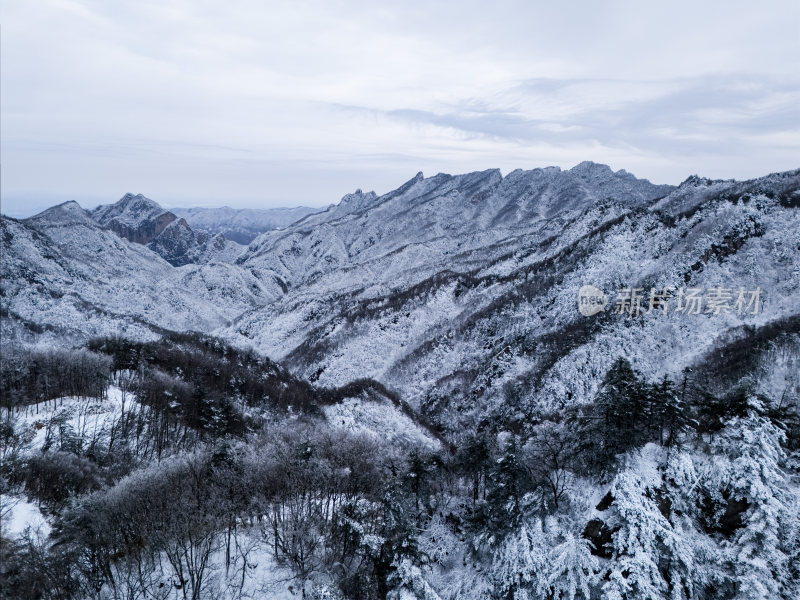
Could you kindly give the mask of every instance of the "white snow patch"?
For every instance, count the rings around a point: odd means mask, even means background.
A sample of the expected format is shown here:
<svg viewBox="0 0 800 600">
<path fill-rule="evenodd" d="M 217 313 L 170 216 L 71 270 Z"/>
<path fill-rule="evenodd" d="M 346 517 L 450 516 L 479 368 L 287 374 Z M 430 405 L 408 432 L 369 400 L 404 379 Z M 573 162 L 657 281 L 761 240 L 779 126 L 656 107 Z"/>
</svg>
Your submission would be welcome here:
<svg viewBox="0 0 800 600">
<path fill-rule="evenodd" d="M 339 404 L 324 407 L 325 416 L 333 427 L 356 433 L 364 433 L 376 439 L 380 439 L 391 444 L 403 443 L 416 446 L 423 446 L 435 451 L 440 445 L 439 441 L 432 437 L 426 432 L 409 417 L 387 400 L 380 402 L 370 401 L 359 398 L 347 398 Z"/>
<path fill-rule="evenodd" d="M 50 535 L 51 527 L 46 518 L 35 504 L 19 497 L 8 495 L 0 495 L 0 515 L 2 519 L 2 536 L 11 538 L 20 537 L 29 527 L 34 531 L 44 536 Z"/>
</svg>

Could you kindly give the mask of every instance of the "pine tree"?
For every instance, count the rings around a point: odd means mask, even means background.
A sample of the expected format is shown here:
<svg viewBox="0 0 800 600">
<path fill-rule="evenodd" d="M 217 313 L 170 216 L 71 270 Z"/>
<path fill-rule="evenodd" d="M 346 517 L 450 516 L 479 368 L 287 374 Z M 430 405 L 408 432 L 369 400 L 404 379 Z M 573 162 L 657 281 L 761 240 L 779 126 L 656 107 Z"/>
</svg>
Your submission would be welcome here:
<svg viewBox="0 0 800 600">
<path fill-rule="evenodd" d="M 587 600 L 591 599 L 591 590 L 597 582 L 597 575 L 600 567 L 597 558 L 592 555 L 588 541 L 569 532 L 564 532 L 560 541 L 549 551 L 546 587 L 550 597 L 554 600 L 573 600 L 580 598 Z"/>
<path fill-rule="evenodd" d="M 423 517 L 422 509 L 431 512 L 430 502 L 431 482 L 435 477 L 437 471 L 442 463 L 436 455 L 427 455 L 414 448 L 409 455 L 407 471 L 405 476 L 406 482 L 414 499 L 414 513 L 418 524 Z"/>
<path fill-rule="evenodd" d="M 526 472 L 519 463 L 517 446 L 515 438 L 511 436 L 502 455 L 498 460 L 490 472 L 487 497 L 488 526 L 490 533 L 504 533 L 518 525 L 522 512 L 522 499 L 526 489 Z"/>
<path fill-rule="evenodd" d="M 797 578 L 792 576 L 790 568 L 792 553 L 797 550 L 792 547 L 788 533 L 798 520 L 797 501 L 790 493 L 787 477 L 782 468 L 785 456 L 781 443 L 784 437 L 784 433 L 767 419 L 752 412 L 747 417 L 730 420 L 714 444 L 714 451 L 727 458 L 727 466 L 719 474 L 719 485 L 732 498 L 746 500 L 748 507 L 743 518 L 743 526 L 736 531 L 734 537 L 726 546 L 736 590 L 736 597 L 744 599 L 795 598 L 800 591 Z"/>
<path fill-rule="evenodd" d="M 616 456 L 647 441 L 648 395 L 646 387 L 627 359 L 620 357 L 614 363 L 605 376 L 594 404 L 580 419 L 579 429 L 576 433 L 581 441 L 579 451 L 590 470 L 601 471 L 607 469 Z"/>
<path fill-rule="evenodd" d="M 516 600 L 534 600 L 543 597 L 545 578 L 549 566 L 547 552 L 548 545 L 540 523 L 537 521 L 532 523 L 523 522 L 506 536 L 502 544 L 495 552 L 492 569 L 496 598 L 512 598 Z"/>
<path fill-rule="evenodd" d="M 668 447 L 673 445 L 678 441 L 678 437 L 687 429 L 690 421 L 687 408 L 681 395 L 677 391 L 673 382 L 665 375 L 659 383 L 650 386 L 649 393 L 649 406 L 650 420 L 658 438 L 660 444 Z"/>
<path fill-rule="evenodd" d="M 662 513 L 655 500 L 654 481 L 641 473 L 639 469 L 632 469 L 617 475 L 610 491 L 615 500 L 612 505 L 619 528 L 614 534 L 614 554 L 610 564 L 607 580 L 602 586 L 604 598 L 632 600 L 646 600 L 671 597 L 677 600 L 692 596 L 683 592 L 692 586 L 691 578 L 695 570 L 693 549 L 674 528 L 672 524 Z"/>
<path fill-rule="evenodd" d="M 471 481 L 473 507 L 479 501 L 482 492 L 485 499 L 486 490 L 485 486 L 488 472 L 491 466 L 491 454 L 488 440 L 485 435 L 479 434 L 468 438 L 459 450 L 456 459 L 456 465 L 459 471 Z"/>
</svg>

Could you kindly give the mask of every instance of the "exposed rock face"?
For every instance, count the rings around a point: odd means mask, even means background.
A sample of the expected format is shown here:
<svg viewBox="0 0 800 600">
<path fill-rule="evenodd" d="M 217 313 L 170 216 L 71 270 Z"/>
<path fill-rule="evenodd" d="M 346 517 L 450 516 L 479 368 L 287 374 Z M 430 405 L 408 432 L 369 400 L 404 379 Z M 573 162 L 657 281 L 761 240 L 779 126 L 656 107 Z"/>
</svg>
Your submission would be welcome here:
<svg viewBox="0 0 800 600">
<path fill-rule="evenodd" d="M 581 536 L 591 542 L 591 553 L 596 556 L 607 559 L 613 557 L 613 535 L 615 532 L 607 526 L 605 522 L 600 519 L 592 519 L 585 527 Z"/>
<path fill-rule="evenodd" d="M 169 223 L 158 236 L 148 243 L 148 247 L 159 254 L 166 260 L 175 266 L 179 266 L 193 262 L 192 256 L 199 245 L 205 245 L 208 241 L 209 235 L 204 232 L 194 232 L 182 217 Z"/>
<path fill-rule="evenodd" d="M 153 240 L 147 246 L 174 266 L 180 266 L 188 264 L 201 264 L 209 262 L 231 262 L 244 250 L 244 246 L 227 240 L 222 234 L 212 235 L 205 231 L 194 231 L 182 217 L 173 221 Z"/>
<path fill-rule="evenodd" d="M 109 228 L 120 236 L 132 242 L 146 245 L 156 238 L 165 228 L 177 218 L 172 212 L 165 210 L 156 203 L 141 194 L 135 195 L 128 193 L 113 205 L 103 205 L 93 210 L 90 215 L 99 223 Z"/>
<path fill-rule="evenodd" d="M 169 224 L 173 222 L 176 218 L 173 214 L 168 212 L 160 215 L 153 219 L 142 224 L 136 228 L 132 228 L 113 220 L 109 225 L 110 229 L 122 237 L 132 242 L 142 244 L 147 244 L 157 237 Z"/>
<path fill-rule="evenodd" d="M 179 218 L 172 212 L 164 209 L 154 201 L 140 194 L 135 195 L 128 193 L 115 204 L 100 206 L 92 211 L 91 215 L 97 223 L 108 228 L 119 236 L 131 242 L 147 246 L 175 267 L 190 264 L 200 264 L 211 261 L 229 262 L 237 257 L 244 248 L 238 244 L 228 241 L 220 234 L 215 236 L 203 230 L 194 231 L 184 218 Z"/>
</svg>

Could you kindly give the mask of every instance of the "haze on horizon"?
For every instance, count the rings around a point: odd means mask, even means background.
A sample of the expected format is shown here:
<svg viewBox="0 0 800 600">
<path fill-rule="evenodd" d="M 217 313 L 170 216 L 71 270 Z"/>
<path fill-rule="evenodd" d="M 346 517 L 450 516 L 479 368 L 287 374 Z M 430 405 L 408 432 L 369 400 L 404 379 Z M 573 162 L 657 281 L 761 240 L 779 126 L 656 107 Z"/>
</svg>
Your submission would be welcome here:
<svg viewBox="0 0 800 600">
<path fill-rule="evenodd" d="M 72 198 L 86 208 L 118 200 L 125 192 L 142 193 L 165 206 L 325 206 L 358 187 L 384 194 L 416 174 L 459 173 L 497 167 L 504 172 L 553 165 L 567 168 L 588 159 L 658 182 L 677 184 L 689 175 L 742 179 L 800 167 L 800 35 L 800 3 L 790 1 L 697 3 L 681 1 L 656 6 L 632 2 L 593 3 L 495 2 L 392 3 L 367 1 L 238 3 L 177 1 L 108 3 L 97 0 L 45 0 L 36 3 L 4 1 L 2 16 L 2 136 L 2 213 L 23 217 Z"/>
</svg>

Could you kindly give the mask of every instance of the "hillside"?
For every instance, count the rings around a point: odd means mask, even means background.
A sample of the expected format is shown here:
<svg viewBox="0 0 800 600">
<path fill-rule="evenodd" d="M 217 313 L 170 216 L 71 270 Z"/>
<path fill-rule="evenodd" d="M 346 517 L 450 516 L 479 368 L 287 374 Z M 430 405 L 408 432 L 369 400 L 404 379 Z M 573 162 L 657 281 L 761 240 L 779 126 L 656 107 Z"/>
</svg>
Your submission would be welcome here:
<svg viewBox="0 0 800 600">
<path fill-rule="evenodd" d="M 289 291 L 277 301 L 243 315 L 222 334 L 286 362 L 296 373 L 324 384 L 340 384 L 356 376 L 371 376 L 402 392 L 412 405 L 436 417 L 443 428 L 472 427 L 487 414 L 512 419 L 591 398 L 603 373 L 618 355 L 629 357 L 649 377 L 678 376 L 684 368 L 700 365 L 710 353 L 752 331 L 797 318 L 800 293 L 798 238 L 800 215 L 796 207 L 800 174 L 796 171 L 744 182 L 689 179 L 676 189 L 654 186 L 596 165 L 583 164 L 570 171 L 513 172 L 504 178 L 492 171 L 457 177 L 416 178 L 387 196 L 367 198 L 355 212 L 348 209 L 349 198 L 335 208 L 258 238 L 237 261 L 261 277 L 282 281 Z M 693 315 L 676 312 L 675 298 L 668 314 L 614 314 L 618 290 L 639 287 L 644 312 L 651 291 L 699 289 L 761 290 L 758 314 L 742 314 L 731 310 Z M 598 287 L 611 297 L 607 312 L 584 318 L 577 310 L 577 290 L 587 283 Z M 798 379 L 794 374 L 778 381 L 764 373 L 771 393 L 798 392 Z M 763 368 L 791 374 L 788 363 L 770 361 Z"/>
<path fill-rule="evenodd" d="M 357 190 L 332 207 L 259 234 L 246 248 L 205 230 L 140 195 L 88 212 L 72 201 L 25 220 L 0 219 L 2 359 L 0 363 L 0 596 L 11 598 L 307 598 L 317 600 L 577 600 L 659 600 L 796 599 L 800 583 L 800 169 L 744 181 L 715 181 L 692 175 L 677 187 L 657 185 L 596 163 L 571 168 L 416 177 L 385 195 Z"/>
</svg>

